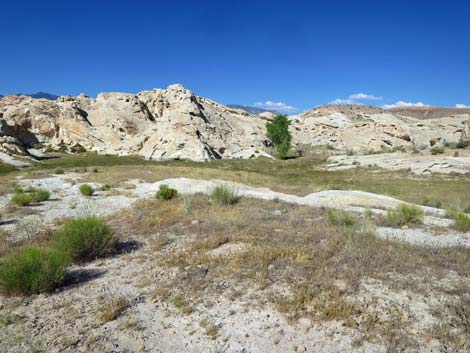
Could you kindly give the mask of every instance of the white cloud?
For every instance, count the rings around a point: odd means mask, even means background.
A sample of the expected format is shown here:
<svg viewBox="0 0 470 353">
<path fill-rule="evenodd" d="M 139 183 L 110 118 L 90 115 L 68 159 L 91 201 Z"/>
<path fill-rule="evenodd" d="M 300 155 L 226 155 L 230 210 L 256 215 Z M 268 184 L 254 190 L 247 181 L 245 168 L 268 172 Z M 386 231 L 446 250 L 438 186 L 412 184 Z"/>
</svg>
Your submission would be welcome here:
<svg viewBox="0 0 470 353">
<path fill-rule="evenodd" d="M 393 104 L 387 104 L 383 105 L 383 108 L 386 109 L 394 108 L 399 107 L 428 107 L 429 105 L 419 102 L 414 103 L 410 102 L 399 101 Z"/>
<path fill-rule="evenodd" d="M 470 108 L 470 105 L 460 104 L 456 104 L 456 108 Z"/>
<path fill-rule="evenodd" d="M 337 98 L 329 103 L 329 104 L 338 105 L 343 105 L 347 104 L 352 105 L 358 105 L 363 104 L 365 103 L 360 101 L 374 101 L 383 100 L 383 97 L 380 97 L 363 93 L 357 93 L 349 96 L 347 99 Z"/>
<path fill-rule="evenodd" d="M 299 109 L 295 107 L 287 104 L 283 102 L 275 102 L 268 100 L 269 101 L 261 102 L 257 102 L 253 105 L 256 107 L 262 108 L 264 109 L 275 110 L 283 112 L 295 112 Z"/>
<path fill-rule="evenodd" d="M 357 94 L 350 95 L 349 98 L 351 100 L 383 100 L 383 97 L 373 96 L 375 95 L 370 95 L 362 93 L 355 93 Z"/>
</svg>

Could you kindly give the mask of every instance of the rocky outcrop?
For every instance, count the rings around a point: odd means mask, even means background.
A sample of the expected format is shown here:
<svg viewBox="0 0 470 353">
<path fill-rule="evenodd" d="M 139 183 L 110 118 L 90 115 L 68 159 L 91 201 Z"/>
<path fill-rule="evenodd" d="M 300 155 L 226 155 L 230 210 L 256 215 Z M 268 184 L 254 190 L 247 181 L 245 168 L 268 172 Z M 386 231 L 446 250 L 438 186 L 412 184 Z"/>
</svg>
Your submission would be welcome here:
<svg viewBox="0 0 470 353">
<path fill-rule="evenodd" d="M 350 106 L 323 106 L 292 117 L 292 123 L 293 141 L 300 145 L 329 145 L 341 150 L 352 150 L 358 152 L 374 151 L 399 147 L 426 148 L 436 145 L 442 145 L 467 139 L 470 135 L 469 126 L 470 115 L 466 114 L 450 117 L 422 120 L 417 118 L 397 115 L 376 107 Z"/>
<path fill-rule="evenodd" d="M 134 94 L 124 93 L 101 93 L 95 99 L 82 94 L 75 97 L 63 96 L 54 101 L 23 96 L 7 96 L 0 100 L 0 152 L 15 154 L 28 154 L 28 150 L 38 144 L 43 146 L 62 147 L 82 146 L 87 150 L 103 154 L 122 155 L 138 155 L 151 160 L 182 159 L 201 161 L 225 158 L 253 158 L 261 156 L 269 157 L 270 143 L 266 136 L 266 122 L 274 118 L 274 113 L 266 112 L 256 116 L 235 107 L 228 107 L 206 98 L 197 96 L 181 85 L 172 85 L 165 89 L 155 89 Z M 330 105 L 322 106 L 290 118 L 293 143 L 300 152 L 304 146 L 329 145 L 340 151 L 352 150 L 359 152 L 392 149 L 400 146 L 422 148 L 470 139 L 470 115 L 461 110 L 462 114 L 436 119 L 421 119 L 401 115 L 375 107 L 351 105 L 343 106 Z"/>
<path fill-rule="evenodd" d="M 268 143 L 265 134 L 264 122 L 241 110 L 229 108 L 208 99 L 196 96 L 181 85 L 172 85 L 167 88 L 141 92 L 136 95 L 124 93 L 101 93 L 95 99 L 82 95 L 75 97 L 61 97 L 55 102 L 23 96 L 17 97 L 5 97 L 0 102 L 0 118 L 2 135 L 10 140 L 1 145 L 5 149 L 18 145 L 24 153 L 26 147 L 39 143 L 53 145 L 82 146 L 87 150 L 116 155 L 140 155 L 148 159 L 158 160 L 169 159 L 187 159 L 201 161 L 223 158 L 251 158 L 261 156 L 271 157 L 265 150 Z"/>
</svg>

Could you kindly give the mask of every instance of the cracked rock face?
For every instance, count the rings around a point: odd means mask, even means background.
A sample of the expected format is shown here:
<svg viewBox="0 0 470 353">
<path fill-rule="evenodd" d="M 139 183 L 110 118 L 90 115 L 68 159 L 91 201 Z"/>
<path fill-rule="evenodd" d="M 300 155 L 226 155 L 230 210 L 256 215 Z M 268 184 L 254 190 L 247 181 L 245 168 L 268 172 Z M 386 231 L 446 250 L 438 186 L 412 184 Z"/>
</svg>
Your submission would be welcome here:
<svg viewBox="0 0 470 353">
<path fill-rule="evenodd" d="M 10 138 L 9 142 L 0 140 L 0 145 L 10 151 L 15 146 L 24 152 L 26 148 L 36 143 L 73 146 L 79 144 L 88 150 L 103 154 L 124 155 L 136 154 L 152 160 L 183 159 L 202 161 L 223 158 L 251 158 L 261 156 L 271 157 L 265 150 L 267 139 L 265 133 L 265 123 L 243 111 L 226 107 L 208 99 L 196 96 L 181 85 L 172 85 L 167 88 L 140 92 L 136 95 L 124 93 L 101 93 L 94 99 L 81 95 L 77 97 L 60 97 L 56 102 L 26 97 L 6 97 L 0 100 L 0 125 L 3 138 Z"/>
<path fill-rule="evenodd" d="M 466 140 L 470 138 L 469 123 L 470 115 L 467 113 L 438 118 L 424 119 L 399 115 L 379 108 L 362 106 L 322 106 L 293 117 L 293 139 L 297 144 L 331 145 L 338 149 L 349 149 L 361 152 L 386 148 L 390 149 L 401 146 L 408 147 L 425 148 L 446 143 L 456 142 L 461 139 Z"/>
<path fill-rule="evenodd" d="M 7 96 L 0 100 L 0 151 L 12 154 L 28 154 L 27 150 L 37 144 L 57 146 L 64 144 L 68 146 L 81 145 L 87 150 L 102 154 L 123 155 L 138 155 L 151 160 L 184 159 L 202 161 L 224 158 L 255 158 L 261 156 L 271 157 L 268 153 L 270 143 L 266 136 L 265 122 L 273 119 L 272 115 L 265 114 L 260 118 L 241 110 L 227 107 L 209 99 L 197 96 L 181 85 L 177 84 L 164 89 L 155 89 L 134 94 L 124 93 L 101 93 L 94 99 L 82 94 L 75 97 L 64 96 L 52 101 L 21 96 Z M 421 119 L 399 115 L 376 107 L 354 106 L 322 106 L 290 118 L 294 145 L 331 145 L 340 150 L 370 151 L 403 146 L 422 148 L 470 138 L 469 113 L 429 119 Z"/>
</svg>

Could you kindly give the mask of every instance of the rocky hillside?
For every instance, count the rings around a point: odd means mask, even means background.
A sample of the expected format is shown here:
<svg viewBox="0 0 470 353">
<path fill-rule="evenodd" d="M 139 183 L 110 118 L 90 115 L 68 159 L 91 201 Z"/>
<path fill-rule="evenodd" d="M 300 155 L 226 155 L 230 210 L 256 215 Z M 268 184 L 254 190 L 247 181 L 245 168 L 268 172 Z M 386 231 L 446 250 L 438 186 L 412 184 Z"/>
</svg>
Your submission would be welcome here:
<svg viewBox="0 0 470 353">
<path fill-rule="evenodd" d="M 209 99 L 196 96 L 181 85 L 172 85 L 167 88 L 140 92 L 136 95 L 124 93 L 101 93 L 95 99 L 82 95 L 75 97 L 60 97 L 57 101 L 52 101 L 24 96 L 6 96 L 0 102 L 0 143 L 4 151 L 23 153 L 29 148 L 38 144 L 57 146 L 74 146 L 79 145 L 88 150 L 103 154 L 126 155 L 135 154 L 153 160 L 177 159 L 206 160 L 224 158 L 249 158 L 269 155 L 262 150 L 270 143 L 266 140 L 264 123 L 242 110 L 228 108 Z"/>
<path fill-rule="evenodd" d="M 465 114 L 470 114 L 470 108 L 460 108 L 438 107 L 431 107 L 406 107 L 392 108 L 388 110 L 388 111 L 399 115 L 413 117 L 420 119 L 434 119 L 448 117 L 457 116 Z"/>
<path fill-rule="evenodd" d="M 441 145 L 462 140 L 468 140 L 470 136 L 469 122 L 470 118 L 470 113 L 422 120 L 418 118 L 402 115 L 376 107 L 353 105 L 329 105 L 322 106 L 293 117 L 293 139 L 297 144 L 306 145 L 329 145 L 337 149 L 348 149 L 360 152 L 375 150 L 396 148 L 401 146 L 406 147 L 426 148 L 436 145 Z"/>
<path fill-rule="evenodd" d="M 197 96 L 181 85 L 172 85 L 165 89 L 156 89 L 135 94 L 121 93 L 101 93 L 94 99 L 82 94 L 76 97 L 63 96 L 54 101 L 23 96 L 7 96 L 0 99 L 0 153 L 15 154 L 37 153 L 31 147 L 67 150 L 73 147 L 102 154 L 123 155 L 138 155 L 152 160 L 185 159 L 200 161 L 225 158 L 253 158 L 261 156 L 269 157 L 270 143 L 266 136 L 266 121 L 273 118 L 273 113 L 265 112 L 257 116 L 240 109 L 228 107 L 206 98 Z M 453 111 L 440 110 L 437 118 L 431 112 L 426 120 L 402 110 L 386 110 L 376 107 L 352 105 L 329 105 L 319 107 L 292 117 L 291 129 L 295 148 L 302 152 L 307 146 L 328 145 L 339 151 L 353 150 L 359 153 L 399 147 L 422 148 L 470 139 L 469 121 L 470 112 L 458 108 L 459 116 Z"/>
</svg>

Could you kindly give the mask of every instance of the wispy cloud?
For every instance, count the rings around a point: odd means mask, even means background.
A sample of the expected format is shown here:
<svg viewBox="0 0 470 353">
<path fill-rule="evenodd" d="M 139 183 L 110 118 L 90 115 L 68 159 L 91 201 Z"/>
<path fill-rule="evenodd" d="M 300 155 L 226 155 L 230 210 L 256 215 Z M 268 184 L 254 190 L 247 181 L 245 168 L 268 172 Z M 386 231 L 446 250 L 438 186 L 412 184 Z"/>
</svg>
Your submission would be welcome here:
<svg viewBox="0 0 470 353">
<path fill-rule="evenodd" d="M 393 104 L 387 104 L 383 105 L 383 108 L 386 109 L 401 107 L 426 107 L 430 106 L 426 104 L 421 102 L 414 102 L 416 103 L 410 102 L 399 101 Z"/>
<path fill-rule="evenodd" d="M 352 94 L 347 98 L 345 99 L 341 98 L 337 98 L 329 103 L 329 104 L 338 105 L 342 105 L 346 104 L 357 105 L 364 104 L 364 101 L 378 101 L 383 100 L 383 97 L 376 96 L 368 94 L 362 93 L 354 93 L 356 94 Z"/>
<path fill-rule="evenodd" d="M 295 112 L 299 111 L 297 110 L 299 109 L 295 107 L 287 104 L 283 102 L 276 102 L 268 100 L 269 101 L 261 102 L 256 102 L 254 105 L 255 107 L 272 110 L 275 110 L 288 113 Z"/>
<path fill-rule="evenodd" d="M 456 108 L 463 108 L 461 109 L 466 108 L 470 108 L 470 105 L 460 104 L 456 104 Z"/>
<path fill-rule="evenodd" d="M 351 96 L 350 94 L 349 99 L 354 100 L 374 100 L 376 101 L 383 100 L 383 97 L 376 96 L 363 93 L 357 93 L 352 95 Z"/>
</svg>

